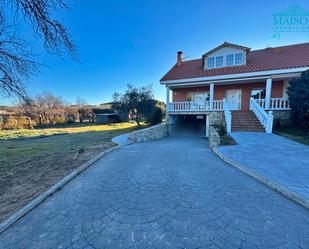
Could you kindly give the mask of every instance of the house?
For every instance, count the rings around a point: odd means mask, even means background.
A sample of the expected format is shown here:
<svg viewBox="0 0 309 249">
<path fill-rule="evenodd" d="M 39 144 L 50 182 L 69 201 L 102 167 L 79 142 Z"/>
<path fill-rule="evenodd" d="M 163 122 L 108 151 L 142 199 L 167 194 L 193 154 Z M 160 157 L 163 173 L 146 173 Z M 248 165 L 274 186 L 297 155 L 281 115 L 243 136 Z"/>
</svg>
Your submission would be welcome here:
<svg viewBox="0 0 309 249">
<path fill-rule="evenodd" d="M 198 59 L 185 61 L 182 58 L 182 51 L 178 52 L 176 64 L 161 78 L 160 83 L 166 87 L 166 99 L 169 127 L 181 122 L 188 121 L 199 123 L 203 122 L 205 128 L 204 132 L 208 135 L 209 125 L 225 125 L 228 132 L 233 131 L 265 131 L 271 134 L 273 123 L 276 119 L 288 118 L 290 111 L 287 90 L 289 82 L 292 78 L 297 77 L 304 71 L 309 70 L 309 43 L 298 44 L 278 47 L 269 47 L 259 50 L 252 50 L 247 47 L 226 42 L 204 54 Z M 173 99 L 170 101 L 170 94 Z"/>
</svg>

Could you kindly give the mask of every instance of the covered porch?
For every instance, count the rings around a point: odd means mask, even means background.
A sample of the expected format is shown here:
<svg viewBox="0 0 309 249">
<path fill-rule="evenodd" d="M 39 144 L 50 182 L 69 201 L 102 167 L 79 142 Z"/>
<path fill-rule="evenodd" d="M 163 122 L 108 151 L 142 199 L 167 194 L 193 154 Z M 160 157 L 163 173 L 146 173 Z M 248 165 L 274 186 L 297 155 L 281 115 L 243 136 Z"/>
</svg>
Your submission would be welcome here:
<svg viewBox="0 0 309 249">
<path fill-rule="evenodd" d="M 254 122 L 252 120 L 254 116 L 267 133 L 272 133 L 273 121 L 274 116 L 272 111 L 289 111 L 290 107 L 287 93 L 288 81 L 300 74 L 288 74 L 286 75 L 277 75 L 260 78 L 261 77 L 247 78 L 242 78 L 227 80 L 204 82 L 198 82 L 182 84 L 171 84 L 166 86 L 166 95 L 167 111 L 169 116 L 183 114 L 196 114 L 194 115 L 209 113 L 222 112 L 227 131 L 231 133 L 233 125 L 235 127 L 237 123 L 243 126 L 247 124 L 247 115 L 239 115 L 239 112 L 249 112 L 254 114 L 247 126 L 250 127 Z M 233 117 L 233 111 L 238 111 L 237 116 Z M 246 119 L 241 122 L 242 118 Z"/>
<path fill-rule="evenodd" d="M 260 105 L 262 109 L 269 111 L 274 110 L 290 110 L 287 92 L 289 78 L 280 79 L 276 78 L 269 78 L 263 81 L 258 79 L 252 80 L 221 82 L 217 82 L 201 83 L 197 84 L 193 87 L 191 84 L 182 86 L 168 86 L 166 89 L 166 100 L 168 113 L 189 112 L 224 111 L 224 106 L 229 110 L 250 110 L 250 99 L 252 98 Z M 172 100 L 169 99 L 172 95 Z"/>
</svg>

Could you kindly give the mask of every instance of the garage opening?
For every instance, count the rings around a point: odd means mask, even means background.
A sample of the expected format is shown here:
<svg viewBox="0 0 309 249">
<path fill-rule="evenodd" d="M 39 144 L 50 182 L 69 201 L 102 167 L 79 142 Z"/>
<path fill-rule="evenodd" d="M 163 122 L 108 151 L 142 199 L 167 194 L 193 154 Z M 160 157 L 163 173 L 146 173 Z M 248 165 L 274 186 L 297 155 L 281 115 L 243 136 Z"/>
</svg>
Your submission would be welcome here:
<svg viewBox="0 0 309 249">
<path fill-rule="evenodd" d="M 171 132 L 172 135 L 181 136 L 190 136 L 205 137 L 206 135 L 206 130 L 207 116 L 205 115 L 171 115 L 170 118 L 172 119 Z"/>
</svg>

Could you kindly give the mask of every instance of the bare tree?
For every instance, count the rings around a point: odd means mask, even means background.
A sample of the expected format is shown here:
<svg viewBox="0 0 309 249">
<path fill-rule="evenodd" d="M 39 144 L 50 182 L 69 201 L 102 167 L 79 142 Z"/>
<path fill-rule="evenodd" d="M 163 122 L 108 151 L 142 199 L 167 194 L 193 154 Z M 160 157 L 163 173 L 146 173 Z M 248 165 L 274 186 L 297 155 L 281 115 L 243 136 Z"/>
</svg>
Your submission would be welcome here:
<svg viewBox="0 0 309 249">
<path fill-rule="evenodd" d="M 27 45 L 29 42 L 18 36 L 13 31 L 21 20 L 27 20 L 30 25 L 33 29 L 35 36 L 43 38 L 45 48 L 49 53 L 61 56 L 67 52 L 73 58 L 78 60 L 77 50 L 71 37 L 64 25 L 51 15 L 59 10 L 69 10 L 64 0 L 0 0 L 0 91 L 7 95 L 15 95 L 26 101 L 27 95 L 23 84 L 36 72 L 37 64 L 33 58 Z M 14 12 L 13 23 L 6 23 L 11 21 L 6 15 Z"/>
<path fill-rule="evenodd" d="M 78 114 L 80 123 L 84 122 L 84 120 L 88 120 L 88 122 L 94 122 L 94 114 L 92 109 L 93 108 L 89 106 L 86 101 L 79 97 L 78 96 L 75 102 L 76 106 L 78 109 Z"/>
<path fill-rule="evenodd" d="M 25 90 L 24 83 L 36 70 L 37 64 L 32 60 L 32 56 L 25 49 L 26 46 L 24 41 L 17 38 L 12 31 L 12 27 L 6 26 L 2 20 L 0 20 L 0 90 L 3 94 L 8 95 L 12 94 L 22 98 L 25 101 L 27 95 Z"/>
<path fill-rule="evenodd" d="M 44 93 L 42 94 L 37 96 L 36 101 L 36 106 L 39 111 L 40 114 L 47 120 L 49 124 L 54 124 L 56 118 L 63 118 L 64 120 L 64 114 L 65 110 L 64 108 L 64 104 L 61 98 L 57 97 L 50 93 Z"/>
<path fill-rule="evenodd" d="M 21 109 L 22 109 L 25 116 L 28 116 L 35 120 L 40 124 L 54 124 L 61 120 L 63 123 L 65 120 L 65 105 L 62 99 L 61 98 L 56 96 L 51 93 L 46 92 L 36 96 L 36 98 L 28 102 L 29 103 L 23 102 L 21 105 Z"/>
</svg>

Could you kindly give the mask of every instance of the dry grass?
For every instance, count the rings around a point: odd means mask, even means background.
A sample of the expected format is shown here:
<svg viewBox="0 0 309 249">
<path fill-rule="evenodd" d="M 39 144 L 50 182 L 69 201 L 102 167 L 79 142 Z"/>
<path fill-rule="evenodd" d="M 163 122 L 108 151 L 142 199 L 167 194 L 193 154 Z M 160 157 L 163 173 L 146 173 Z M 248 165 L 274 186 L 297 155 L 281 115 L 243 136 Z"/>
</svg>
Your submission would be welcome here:
<svg viewBox="0 0 309 249">
<path fill-rule="evenodd" d="M 87 161 L 100 152 L 115 145 L 111 140 L 115 136 L 138 129 L 136 125 L 132 123 L 119 123 L 121 124 L 101 125 L 95 125 L 91 124 L 85 125 L 76 125 L 53 128 L 26 130 L 0 131 L 0 221 L 7 217 L 15 211 L 29 202 L 40 193 L 44 191 L 80 165 Z M 74 159 L 77 151 L 83 148 L 84 152 Z"/>
<path fill-rule="evenodd" d="M 104 131 L 110 131 L 122 129 L 126 129 L 134 127 L 136 125 L 133 123 L 125 122 L 123 123 L 118 123 L 105 125 L 87 124 L 79 124 L 67 125 L 55 127 L 48 128 L 28 129 L 5 130 L 0 130 L 0 139 L 26 138 L 32 137 L 45 136 L 64 134 L 79 133 L 83 132 Z"/>
</svg>

